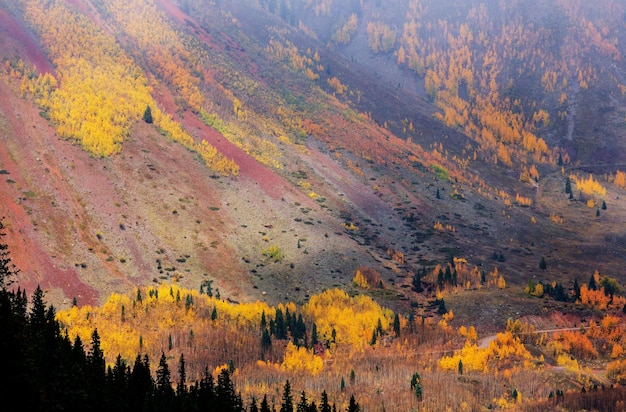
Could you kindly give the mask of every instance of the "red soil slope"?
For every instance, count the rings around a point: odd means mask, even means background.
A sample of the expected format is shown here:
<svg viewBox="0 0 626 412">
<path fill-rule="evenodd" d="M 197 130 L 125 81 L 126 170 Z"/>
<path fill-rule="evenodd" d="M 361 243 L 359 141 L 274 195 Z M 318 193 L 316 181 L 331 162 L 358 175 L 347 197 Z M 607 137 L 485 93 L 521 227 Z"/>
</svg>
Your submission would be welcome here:
<svg viewBox="0 0 626 412">
<path fill-rule="evenodd" d="M 33 64 L 40 73 L 55 73 L 55 69 L 42 51 L 37 43 L 23 27 L 19 23 L 15 21 L 14 17 L 5 12 L 4 10 L 0 9 L 0 36 L 3 40 L 0 43 L 0 47 L 7 45 L 7 40 L 10 39 L 15 42 L 15 47 L 20 47 L 21 51 L 20 56 L 27 59 L 27 63 Z M 16 54 L 18 50 L 14 49 L 12 54 Z M 12 53 L 4 53 L 9 55 Z"/>
</svg>

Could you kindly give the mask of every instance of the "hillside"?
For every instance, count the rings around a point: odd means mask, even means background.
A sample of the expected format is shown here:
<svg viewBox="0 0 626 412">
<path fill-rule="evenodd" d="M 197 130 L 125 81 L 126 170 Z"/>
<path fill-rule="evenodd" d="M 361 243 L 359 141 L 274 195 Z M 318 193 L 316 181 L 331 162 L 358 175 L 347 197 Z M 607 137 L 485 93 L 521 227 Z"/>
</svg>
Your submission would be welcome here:
<svg viewBox="0 0 626 412">
<path fill-rule="evenodd" d="M 170 361 L 184 351 L 171 340 L 187 342 L 190 371 L 198 379 L 207 363 L 213 369 L 234 360 L 241 374 L 233 376 L 246 395 L 259 397 L 289 380 L 309 394 L 326 389 L 343 406 L 349 396 L 335 383 L 356 369 L 364 386 L 353 389 L 364 406 L 409 408 L 470 407 L 514 407 L 517 390 L 531 397 L 528 410 L 550 410 L 547 390 L 532 386 L 541 381 L 571 390 L 623 382 L 623 338 L 626 238 L 623 227 L 626 210 L 626 77 L 623 57 L 626 40 L 626 6 L 619 0 L 577 1 L 526 0 L 492 1 L 367 0 L 343 2 L 328 0 L 0 0 L 0 232 L 19 271 L 14 284 L 30 292 L 40 284 L 66 332 L 87 342 L 94 327 L 101 329 L 108 364 L 121 352 L 128 363 L 141 350 L 155 360 L 164 351 Z M 302 315 L 310 338 L 315 324 L 324 340 L 322 373 L 313 379 L 288 365 L 320 365 L 312 344 L 302 353 L 297 337 L 267 329 L 273 352 L 262 356 L 260 315 L 274 321 L 283 309 Z M 453 387 L 459 398 L 422 401 L 415 393 L 399 390 L 419 368 L 426 389 Z M 356 319 L 355 306 L 368 314 L 356 322 L 363 330 L 339 329 L 339 318 Z M 210 351 L 201 343 L 218 340 L 226 350 Z M 477 381 L 460 377 L 459 362 Z M 322 302 L 328 313 L 317 312 L 312 302 Z M 215 307 L 228 318 L 210 319 Z M 398 358 L 416 365 L 396 365 Z"/>
<path fill-rule="evenodd" d="M 625 205 L 618 199 L 622 190 L 612 181 L 622 162 L 618 124 L 622 97 L 616 94 L 602 114 L 607 131 L 590 143 L 585 131 L 592 106 L 576 103 L 576 126 L 568 144 L 558 137 L 571 127 L 555 120 L 515 131 L 516 120 L 525 125 L 527 110 L 507 112 L 509 97 L 495 104 L 510 129 L 491 129 L 480 111 L 452 129 L 448 117 L 481 94 L 476 65 L 484 53 L 479 46 L 460 70 L 477 76 L 470 100 L 459 95 L 454 106 L 444 87 L 425 100 L 423 82 L 439 73 L 392 65 L 409 34 L 398 32 L 391 48 L 365 50 L 366 21 L 382 22 L 404 17 L 365 2 L 356 30 L 344 40 L 321 37 L 324 29 L 343 13 L 318 13 L 292 5 L 293 14 L 302 23 L 300 31 L 260 8 L 236 1 L 221 5 L 139 1 L 132 7 L 123 2 L 8 2 L 2 11 L 4 70 L 1 168 L 6 175 L 3 203 L 17 263 L 24 269 L 21 283 L 29 289 L 42 283 L 58 303 L 77 297 L 86 303 L 99 302 L 110 292 L 175 278 L 191 289 L 209 279 L 232 299 L 303 300 L 329 286 L 349 287 L 356 268 L 371 267 L 402 302 L 420 301 L 408 288 L 415 273 L 458 256 L 488 272 L 497 266 L 510 285 L 524 286 L 529 278 L 569 282 L 586 279 L 596 270 L 622 279 L 620 258 L 625 243 L 618 224 Z M 618 54 L 585 61 L 586 48 L 576 64 L 592 64 L 595 75 L 576 102 L 601 96 L 616 78 L 598 75 L 619 66 Z M 120 136 L 106 144 L 88 122 L 71 118 L 80 113 L 63 102 L 93 105 L 98 117 L 107 113 L 98 101 L 119 112 L 110 132 Z M 593 171 L 607 192 L 585 195 L 585 202 L 570 202 L 562 189 L 570 173 L 586 178 Z M 545 87 L 543 100 L 524 94 L 527 79 L 512 79 L 520 94 L 518 103 L 552 119 L 559 116 L 549 102 L 559 91 Z M 136 93 L 94 89 L 91 85 L 112 82 L 141 81 Z M 507 130 L 544 143 L 546 149 L 518 148 L 515 138 L 508 143 Z M 112 72 L 74 71 L 75 58 L 87 65 L 113 64 L 124 69 Z M 442 17 L 436 7 L 399 4 L 427 19 Z M 89 30 L 94 35 L 64 39 L 64 48 L 55 47 L 64 30 Z M 274 264 L 262 252 L 276 245 L 285 257 Z M 600 217 L 584 203 L 589 199 L 609 204 Z M 607 23 L 606 42 L 617 44 L 622 32 Z M 146 105 L 155 109 L 155 125 L 140 121 Z M 39 20 L 46 7 L 64 23 L 54 32 L 55 19 Z M 585 11 L 562 6 L 572 22 Z M 497 65 L 501 48 L 507 54 L 507 44 L 493 45 Z M 537 269 L 541 256 L 549 260 L 547 271 Z M 491 47 L 480 25 L 475 29 L 485 45 Z M 104 121 L 96 116 L 84 118 L 97 125 Z M 547 63 L 558 50 L 545 50 Z M 81 93 L 83 103 L 73 100 L 72 93 Z M 121 97 L 129 109 L 112 103 Z M 442 64 L 456 64 L 452 58 L 442 57 Z M 477 126 L 487 130 L 477 137 L 473 131 Z M 493 81 L 504 83 L 502 69 Z M 493 135 L 493 144 L 479 138 Z M 231 173 L 224 162 L 236 165 Z M 604 150 L 613 157 L 597 155 Z"/>
</svg>

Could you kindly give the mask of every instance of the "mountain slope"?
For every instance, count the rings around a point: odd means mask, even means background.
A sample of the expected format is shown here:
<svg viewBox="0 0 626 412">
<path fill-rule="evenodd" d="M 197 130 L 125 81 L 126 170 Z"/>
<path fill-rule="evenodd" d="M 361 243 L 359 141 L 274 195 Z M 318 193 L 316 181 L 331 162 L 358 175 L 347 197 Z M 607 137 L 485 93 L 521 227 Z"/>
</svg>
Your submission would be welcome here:
<svg viewBox="0 0 626 412">
<path fill-rule="evenodd" d="M 598 80 L 569 103 L 575 133 L 561 145 L 568 118 L 541 125 L 526 118 L 545 106 L 552 120 L 560 109 L 549 105 L 559 91 L 547 93 L 538 104 L 523 89 L 534 82 L 512 76 L 509 96 L 519 94 L 521 108 L 511 111 L 510 100 L 494 101 L 491 107 L 479 86 L 467 96 L 457 87 L 457 100 L 443 82 L 437 93 L 425 97 L 427 80 L 405 65 L 396 66 L 398 48 L 376 53 L 365 49 L 369 20 L 400 28 L 404 13 L 381 10 L 366 1 L 351 41 L 343 42 L 323 37 L 323 27 L 339 27 L 332 14 L 313 17 L 309 10 L 292 5 L 293 15 L 303 22 L 298 29 L 254 2 L 246 2 L 94 1 L 0 3 L 1 51 L 4 65 L 0 85 L 0 168 L 3 174 L 1 201 L 15 263 L 22 269 L 18 282 L 30 290 L 40 283 L 57 304 L 101 302 L 111 291 L 128 291 L 137 286 L 174 280 L 193 290 L 209 282 L 230 300 L 304 301 L 313 294 L 334 286 L 350 289 L 357 268 L 382 281 L 383 288 L 371 294 L 402 310 L 428 314 L 437 283 L 435 266 L 455 262 L 459 271 L 491 273 L 497 267 L 510 287 L 499 293 L 516 303 L 525 301 L 519 292 L 529 279 L 563 282 L 568 288 L 575 277 L 584 282 L 596 269 L 623 281 L 620 256 L 626 255 L 620 218 L 626 210 L 615 174 L 621 163 L 619 123 L 624 106 L 622 96 L 613 96 L 607 109 L 593 109 L 610 83 Z M 504 128 L 524 135 L 532 147 L 501 136 L 493 144 L 474 129 L 495 106 L 506 121 L 522 120 L 518 131 L 511 122 Z M 570 201 L 562 189 L 569 174 L 586 178 L 598 161 L 612 174 L 599 178 L 605 194 L 576 190 L 576 201 Z M 97 65 L 99 57 L 124 66 L 122 81 L 137 81 L 137 91 L 100 86 L 115 78 L 105 70 L 86 70 Z M 97 34 L 90 43 L 68 36 L 60 48 L 53 17 L 46 7 L 65 17 L 62 33 L 72 33 L 72 22 Z M 119 136 L 109 145 L 107 129 L 92 126 L 123 106 L 119 101 L 133 108 L 119 113 Z M 537 314 L 540 304 L 503 308 L 494 318 L 492 308 L 479 309 L 484 322 L 501 322 L 520 307 Z M 471 41 L 474 64 L 460 65 L 478 78 L 477 63 L 486 53 Z M 413 292 L 415 275 L 426 269 L 423 295 Z M 595 68 L 597 74 L 620 64 L 605 55 Z M 456 285 L 464 304 L 483 299 Z M 431 3 L 421 15 L 425 21 L 442 15 Z M 141 120 L 146 105 L 155 111 L 154 125 Z M 449 52 L 449 47 L 427 44 L 423 53 Z M 466 104 L 470 108 L 465 120 L 450 122 Z M 593 110 L 600 110 L 604 125 L 590 119 Z M 433 61 L 430 77 L 443 70 Z M 548 261 L 547 269 L 538 268 L 542 257 Z M 473 278 L 466 289 L 480 287 Z M 494 78 L 502 86 L 504 71 Z M 545 150 L 534 147 L 545 138 Z M 460 81 L 452 70 L 449 81 Z M 469 48 L 459 39 L 459 50 Z"/>
</svg>

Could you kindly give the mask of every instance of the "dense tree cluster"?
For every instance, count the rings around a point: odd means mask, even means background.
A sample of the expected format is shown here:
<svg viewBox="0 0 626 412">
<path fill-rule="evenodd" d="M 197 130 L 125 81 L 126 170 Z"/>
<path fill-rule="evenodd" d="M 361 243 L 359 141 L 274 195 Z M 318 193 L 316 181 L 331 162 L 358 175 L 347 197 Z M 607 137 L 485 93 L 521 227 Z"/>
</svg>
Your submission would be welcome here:
<svg viewBox="0 0 626 412">
<path fill-rule="evenodd" d="M 46 306 L 42 290 L 38 287 L 32 297 L 31 309 L 27 309 L 27 299 L 24 291 L 0 291 L 0 326 L 3 332 L 0 340 L 3 371 L 0 375 L 0 388 L 4 405 L 18 393 L 22 394 L 18 410 L 46 411 L 71 409 L 87 411 L 94 410 L 139 411 L 200 410 L 243 411 L 242 400 L 236 392 L 228 370 L 224 369 L 219 375 L 216 383 L 207 368 L 204 378 L 189 385 L 185 380 L 185 365 L 183 355 L 179 362 L 179 380 L 174 391 L 166 356 L 162 355 L 156 371 L 156 380 L 152 376 L 149 357 L 138 355 L 133 365 L 128 365 L 119 355 L 113 366 L 106 366 L 98 332 L 94 329 L 88 349 L 78 335 L 72 342 L 67 334 L 61 331 L 53 306 Z"/>
<path fill-rule="evenodd" d="M 38 287 L 35 291 L 29 308 L 25 291 L 19 289 L 15 291 L 0 290 L 0 327 L 2 331 L 0 342 L 0 351 L 2 370 L 0 374 L 0 392 L 5 410 L 55 411 L 71 409 L 85 411 L 193 411 L 198 410 L 226 412 L 231 411 L 254 411 L 269 412 L 276 409 L 276 405 L 270 405 L 265 395 L 260 405 L 254 398 L 246 405 L 237 391 L 228 368 L 222 368 L 215 379 L 207 366 L 202 377 L 194 382 L 187 382 L 185 357 L 182 353 L 178 361 L 177 381 L 173 382 L 167 356 L 163 352 L 153 375 L 149 356 L 138 354 L 133 364 L 128 364 L 119 354 L 113 365 L 106 366 L 104 354 L 97 328 L 92 332 L 90 345 L 84 345 L 79 335 L 72 341 L 56 319 L 54 307 L 45 305 L 43 291 Z M 288 380 L 284 388 L 281 411 L 293 411 L 294 404 Z M 302 392 L 300 401 L 297 405 L 298 411 L 314 412 L 319 410 L 314 401 L 307 401 L 306 393 Z M 336 410 L 336 405 L 331 408 L 325 391 L 323 391 L 319 411 Z M 359 406 L 352 395 L 348 411 L 360 411 Z M 18 404 L 15 396 L 18 392 L 22 394 Z"/>
</svg>

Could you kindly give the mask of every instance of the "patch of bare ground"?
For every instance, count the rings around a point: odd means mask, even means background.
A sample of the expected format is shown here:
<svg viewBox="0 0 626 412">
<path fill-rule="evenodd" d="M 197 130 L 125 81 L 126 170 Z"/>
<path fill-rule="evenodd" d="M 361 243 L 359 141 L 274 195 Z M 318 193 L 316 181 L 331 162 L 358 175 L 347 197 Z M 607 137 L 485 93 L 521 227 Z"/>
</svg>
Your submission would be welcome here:
<svg viewBox="0 0 626 412">
<path fill-rule="evenodd" d="M 233 295 L 239 294 L 242 281 L 236 277 L 242 271 L 227 244 L 211 247 L 224 231 L 222 218 L 209 210 L 209 206 L 219 204 L 211 187 L 217 184 L 206 167 L 191 153 L 178 145 L 163 139 L 153 128 L 140 124 L 135 127 L 121 154 L 108 159 L 92 159 L 78 147 L 56 138 L 54 132 L 38 114 L 38 110 L 26 100 L 11 97 L 14 91 L 4 83 L 0 83 L 0 92 L 4 97 L 0 105 L 4 121 L 0 151 L 0 167 L 8 173 L 3 181 L 2 202 L 7 220 L 13 259 L 20 269 L 19 284 L 31 291 L 39 283 L 45 288 L 55 304 L 67 302 L 76 296 L 80 304 L 96 303 L 113 291 L 124 291 L 153 282 L 178 280 L 187 287 L 196 288 L 207 277 L 225 272 L 229 275 L 220 279 L 222 289 Z"/>
<path fill-rule="evenodd" d="M 59 238 L 69 242 L 66 236 L 68 228 L 60 223 L 60 215 L 65 215 L 65 211 L 59 211 L 57 205 L 64 208 L 70 206 L 65 203 L 67 193 L 61 193 L 59 177 L 59 167 L 55 156 L 50 155 L 54 149 L 42 140 L 42 136 L 53 133 L 34 109 L 22 99 L 4 98 L 0 100 L 0 117 L 2 121 L 0 137 L 0 168 L 6 171 L 0 184 L 4 187 L 0 191 L 0 202 L 3 206 L 7 229 L 7 241 L 11 246 L 11 258 L 20 270 L 19 285 L 32 292 L 38 284 L 49 291 L 55 301 L 75 296 L 86 303 L 95 303 L 99 295 L 97 288 L 85 283 L 75 268 L 67 264 L 63 258 L 57 259 L 58 254 L 71 245 L 60 246 L 53 237 L 53 232 L 58 232 Z M 0 82 L 0 95 L 11 96 L 13 92 L 4 82 Z"/>
</svg>

